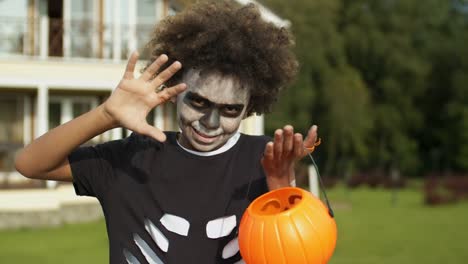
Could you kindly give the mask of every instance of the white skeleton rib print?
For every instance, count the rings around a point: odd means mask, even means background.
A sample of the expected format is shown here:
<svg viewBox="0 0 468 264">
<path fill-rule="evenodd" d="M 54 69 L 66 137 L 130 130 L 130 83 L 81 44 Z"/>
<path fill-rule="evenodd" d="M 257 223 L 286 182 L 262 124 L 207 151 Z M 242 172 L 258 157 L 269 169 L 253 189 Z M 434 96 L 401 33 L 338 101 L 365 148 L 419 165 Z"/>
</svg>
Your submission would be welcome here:
<svg viewBox="0 0 468 264">
<path fill-rule="evenodd" d="M 237 219 L 235 215 L 233 215 L 210 220 L 206 225 L 206 234 L 209 239 L 218 239 L 230 235 L 237 225 Z M 169 231 L 179 235 L 188 237 L 190 226 L 190 222 L 182 217 L 170 214 L 164 214 L 160 220 L 161 224 Z M 170 249 L 170 242 L 157 226 L 148 219 L 145 219 L 145 229 L 161 251 L 166 252 Z M 148 263 L 153 264 L 164 264 L 160 257 L 152 250 L 148 243 L 137 234 L 133 234 L 133 238 L 135 243 Z M 236 237 L 223 246 L 222 257 L 224 259 L 228 259 L 236 255 L 239 251 L 238 238 Z M 123 254 L 128 264 L 141 264 L 138 260 L 128 249 L 124 249 Z M 241 264 L 245 263 L 242 259 L 234 264 Z"/>
</svg>

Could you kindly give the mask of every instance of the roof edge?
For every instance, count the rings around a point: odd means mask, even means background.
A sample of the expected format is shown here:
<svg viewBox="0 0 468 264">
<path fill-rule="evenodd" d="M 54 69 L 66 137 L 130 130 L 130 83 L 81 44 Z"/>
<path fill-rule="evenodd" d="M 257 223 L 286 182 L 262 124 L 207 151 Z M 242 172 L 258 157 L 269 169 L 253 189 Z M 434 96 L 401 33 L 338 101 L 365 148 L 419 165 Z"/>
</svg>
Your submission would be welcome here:
<svg viewBox="0 0 468 264">
<path fill-rule="evenodd" d="M 253 4 L 254 4 L 258 7 L 262 17 L 265 21 L 273 23 L 275 26 L 288 28 L 291 26 L 291 22 L 288 20 L 282 18 L 277 15 L 272 11 L 262 4 L 254 0 L 236 0 L 234 1 L 242 5 Z M 172 6 L 173 7 L 178 10 L 182 9 L 182 8 L 187 5 L 192 1 L 188 0 L 171 0 L 170 2 Z"/>
</svg>

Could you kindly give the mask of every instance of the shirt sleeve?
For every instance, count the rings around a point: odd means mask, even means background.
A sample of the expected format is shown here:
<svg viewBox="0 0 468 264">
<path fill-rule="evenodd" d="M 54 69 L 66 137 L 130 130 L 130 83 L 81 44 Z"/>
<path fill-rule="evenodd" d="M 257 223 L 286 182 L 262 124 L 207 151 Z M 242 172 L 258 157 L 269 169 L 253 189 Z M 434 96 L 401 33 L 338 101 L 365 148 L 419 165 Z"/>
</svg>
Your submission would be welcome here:
<svg viewBox="0 0 468 264">
<path fill-rule="evenodd" d="M 122 166 L 125 152 L 125 140 L 116 140 L 93 146 L 80 147 L 72 152 L 68 157 L 73 177 L 73 184 L 76 194 L 82 196 L 90 196 L 100 198 L 110 186 L 111 186 L 115 179 L 114 170 Z"/>
</svg>

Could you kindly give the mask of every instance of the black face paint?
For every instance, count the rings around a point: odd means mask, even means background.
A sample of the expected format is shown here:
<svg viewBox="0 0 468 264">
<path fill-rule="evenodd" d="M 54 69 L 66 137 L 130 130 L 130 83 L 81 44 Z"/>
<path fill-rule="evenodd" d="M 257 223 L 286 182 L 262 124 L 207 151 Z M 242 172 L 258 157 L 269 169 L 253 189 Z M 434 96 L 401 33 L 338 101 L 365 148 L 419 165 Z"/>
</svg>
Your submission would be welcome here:
<svg viewBox="0 0 468 264">
<path fill-rule="evenodd" d="M 212 111 L 217 108 L 221 115 L 234 118 L 239 116 L 242 112 L 244 108 L 245 104 L 217 104 L 203 97 L 196 93 L 192 92 L 188 92 L 184 98 L 184 102 L 188 104 L 197 110 L 205 112 Z"/>
</svg>

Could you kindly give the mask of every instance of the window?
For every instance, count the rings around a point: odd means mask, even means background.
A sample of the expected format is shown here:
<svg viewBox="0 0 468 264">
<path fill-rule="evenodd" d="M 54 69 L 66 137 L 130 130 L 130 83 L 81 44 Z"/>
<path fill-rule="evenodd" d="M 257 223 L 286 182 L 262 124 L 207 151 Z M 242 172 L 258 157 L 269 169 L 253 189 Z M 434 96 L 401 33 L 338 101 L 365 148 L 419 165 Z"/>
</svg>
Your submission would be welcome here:
<svg viewBox="0 0 468 264">
<path fill-rule="evenodd" d="M 3 41 L 0 41 L 0 53 L 13 54 L 22 54 L 24 46 L 25 39 L 27 32 L 27 0 L 2 0 L 0 3 L 0 39 Z"/>
<path fill-rule="evenodd" d="M 0 98 L 0 172 L 14 171 L 14 159 L 16 152 L 22 148 L 24 143 L 24 96 L 14 96 L 2 95 Z"/>
<path fill-rule="evenodd" d="M 60 102 L 50 102 L 49 105 L 49 120 L 48 125 L 49 129 L 51 129 L 60 125 L 61 123 L 61 117 L 62 113 L 61 104 Z"/>
<path fill-rule="evenodd" d="M 149 58 L 149 51 L 145 49 L 146 44 L 149 42 L 152 32 L 158 19 L 157 10 L 157 1 L 151 0 L 138 0 L 137 3 L 136 28 L 137 48 L 140 52 L 140 58 Z"/>
<path fill-rule="evenodd" d="M 156 24 L 162 17 L 164 13 L 163 9 L 165 5 L 163 0 L 133 0 L 135 1 L 119 0 L 114 1 L 108 0 L 104 0 L 104 26 L 103 38 L 104 44 L 103 51 L 104 57 L 109 58 L 114 56 L 117 58 L 126 60 L 129 53 L 136 49 L 140 52 L 140 59 L 148 58 L 149 52 L 144 48 L 151 36 L 151 34 Z"/>
<path fill-rule="evenodd" d="M 49 130 L 54 128 L 75 118 L 97 107 L 99 102 L 99 98 L 95 96 L 51 96 L 49 102 L 49 114 L 48 118 L 49 124 Z M 85 145 L 93 145 L 102 142 L 110 140 L 110 133 L 105 133 L 98 136 L 85 143 Z"/>
<path fill-rule="evenodd" d="M 97 54 L 97 48 L 99 21 L 97 17 L 97 2 L 92 0 L 82 0 L 78 1 L 70 1 L 71 6 L 70 7 L 70 32 L 68 33 L 70 38 L 71 57 L 95 57 Z"/>
</svg>

